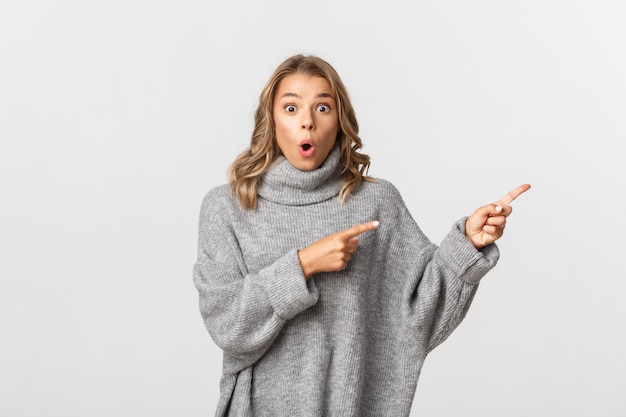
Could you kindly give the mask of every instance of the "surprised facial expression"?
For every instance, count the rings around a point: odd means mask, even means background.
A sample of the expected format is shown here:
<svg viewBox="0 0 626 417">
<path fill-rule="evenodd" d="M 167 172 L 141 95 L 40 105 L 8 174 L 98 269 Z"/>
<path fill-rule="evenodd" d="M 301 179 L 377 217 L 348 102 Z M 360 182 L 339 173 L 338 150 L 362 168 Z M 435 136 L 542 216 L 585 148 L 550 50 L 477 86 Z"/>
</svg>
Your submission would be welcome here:
<svg viewBox="0 0 626 417">
<path fill-rule="evenodd" d="M 316 169 L 323 163 L 334 146 L 339 128 L 339 122 L 335 99 L 330 83 L 325 78 L 296 73 L 285 77 L 279 82 L 274 99 L 273 113 L 277 143 L 286 159 L 296 168 L 303 171 L 308 171 Z"/>
</svg>

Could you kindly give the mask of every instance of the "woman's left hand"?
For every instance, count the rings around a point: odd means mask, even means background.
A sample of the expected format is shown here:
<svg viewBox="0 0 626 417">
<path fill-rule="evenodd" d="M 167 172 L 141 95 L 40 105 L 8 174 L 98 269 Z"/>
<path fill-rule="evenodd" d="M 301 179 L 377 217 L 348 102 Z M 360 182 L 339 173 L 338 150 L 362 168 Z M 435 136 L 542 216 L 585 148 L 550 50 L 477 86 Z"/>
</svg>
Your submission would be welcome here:
<svg viewBox="0 0 626 417">
<path fill-rule="evenodd" d="M 466 220 L 465 227 L 465 234 L 472 243 L 477 249 L 481 249 L 491 244 L 501 237 L 503 234 L 506 223 L 506 218 L 512 213 L 512 208 L 509 204 L 519 196 L 530 188 L 530 184 L 523 184 L 508 193 L 496 202 L 479 208 Z"/>
</svg>

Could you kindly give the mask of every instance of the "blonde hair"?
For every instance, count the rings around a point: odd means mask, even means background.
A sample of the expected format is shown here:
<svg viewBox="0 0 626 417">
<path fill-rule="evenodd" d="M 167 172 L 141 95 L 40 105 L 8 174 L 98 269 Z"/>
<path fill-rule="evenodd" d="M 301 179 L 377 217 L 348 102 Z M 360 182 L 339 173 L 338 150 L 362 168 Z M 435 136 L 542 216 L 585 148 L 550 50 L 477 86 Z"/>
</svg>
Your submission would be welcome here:
<svg viewBox="0 0 626 417">
<path fill-rule="evenodd" d="M 329 83 L 334 94 L 338 111 L 339 129 L 336 140 L 340 145 L 340 162 L 344 168 L 341 175 L 345 183 L 338 194 L 342 203 L 362 181 L 374 181 L 367 174 L 370 163 L 370 157 L 357 151 L 363 146 L 358 134 L 358 123 L 346 89 L 337 72 L 329 63 L 319 57 L 299 54 L 288 58 L 277 67 L 261 92 L 255 116 L 255 123 L 249 148 L 240 154 L 231 165 L 228 172 L 229 183 L 233 192 L 238 198 L 244 209 L 255 209 L 257 204 L 257 195 L 260 179 L 282 153 L 276 141 L 273 114 L 274 97 L 279 83 L 286 76 L 297 73 L 325 78 Z"/>
</svg>

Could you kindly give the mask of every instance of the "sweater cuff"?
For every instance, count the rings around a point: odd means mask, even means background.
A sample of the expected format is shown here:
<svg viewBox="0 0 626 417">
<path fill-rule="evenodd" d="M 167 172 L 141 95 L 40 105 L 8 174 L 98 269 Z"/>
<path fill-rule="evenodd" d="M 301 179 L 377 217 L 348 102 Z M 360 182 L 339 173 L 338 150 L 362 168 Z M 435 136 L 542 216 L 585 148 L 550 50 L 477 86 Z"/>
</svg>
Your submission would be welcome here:
<svg viewBox="0 0 626 417">
<path fill-rule="evenodd" d="M 464 217 L 455 222 L 450 232 L 442 242 L 440 246 L 441 253 L 447 264 L 458 274 L 460 278 L 469 283 L 477 284 L 485 274 L 491 270 L 496 265 L 499 258 L 499 250 L 496 244 L 494 243 L 478 251 L 471 242 L 465 235 L 465 222 L 468 217 Z"/>
<path fill-rule="evenodd" d="M 302 311 L 317 303 L 319 296 L 319 292 L 312 279 L 306 280 L 303 274 L 296 249 L 290 251 L 271 265 L 263 269 L 259 272 L 260 278 L 259 280 L 260 284 L 265 290 L 271 304 L 278 316 L 284 319 L 290 319 Z"/>
</svg>

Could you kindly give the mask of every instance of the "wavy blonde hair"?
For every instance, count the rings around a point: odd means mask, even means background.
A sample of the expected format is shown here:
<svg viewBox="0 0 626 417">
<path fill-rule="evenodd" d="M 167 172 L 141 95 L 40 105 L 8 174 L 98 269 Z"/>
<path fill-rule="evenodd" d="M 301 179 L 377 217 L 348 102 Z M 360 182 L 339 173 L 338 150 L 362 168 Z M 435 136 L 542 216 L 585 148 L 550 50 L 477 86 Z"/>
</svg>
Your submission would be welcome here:
<svg viewBox="0 0 626 417">
<path fill-rule="evenodd" d="M 299 54 L 289 57 L 278 66 L 266 84 L 260 95 L 259 102 L 255 115 L 255 123 L 249 148 L 240 154 L 231 165 L 228 172 L 229 183 L 233 192 L 238 198 L 244 209 L 255 209 L 257 204 L 257 195 L 260 179 L 282 153 L 275 138 L 275 125 L 273 115 L 274 99 L 279 82 L 288 75 L 299 74 L 321 77 L 329 82 L 334 94 L 338 111 L 339 129 L 336 140 L 340 145 L 340 162 L 344 168 L 341 175 L 345 183 L 338 194 L 342 203 L 362 181 L 374 181 L 367 174 L 370 163 L 370 157 L 357 151 L 362 147 L 362 142 L 358 135 L 358 123 L 346 89 L 337 72 L 329 63 L 319 57 Z"/>
</svg>

